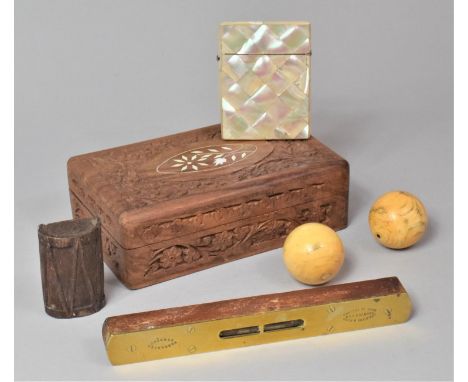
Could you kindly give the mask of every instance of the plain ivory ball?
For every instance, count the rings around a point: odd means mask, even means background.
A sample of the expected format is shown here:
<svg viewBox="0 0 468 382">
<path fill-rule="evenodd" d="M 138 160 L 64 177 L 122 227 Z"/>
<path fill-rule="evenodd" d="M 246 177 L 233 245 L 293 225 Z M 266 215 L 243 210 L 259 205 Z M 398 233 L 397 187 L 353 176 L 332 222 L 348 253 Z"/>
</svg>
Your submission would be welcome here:
<svg viewBox="0 0 468 382">
<path fill-rule="evenodd" d="M 283 248 L 283 257 L 286 267 L 293 277 L 303 283 L 311 285 L 318 285 L 326 283 L 335 277 L 343 265 L 344 259 L 344 247 L 340 238 L 334 230 L 323 224 L 319 223 L 308 223 L 296 227 L 286 238 Z"/>
</svg>

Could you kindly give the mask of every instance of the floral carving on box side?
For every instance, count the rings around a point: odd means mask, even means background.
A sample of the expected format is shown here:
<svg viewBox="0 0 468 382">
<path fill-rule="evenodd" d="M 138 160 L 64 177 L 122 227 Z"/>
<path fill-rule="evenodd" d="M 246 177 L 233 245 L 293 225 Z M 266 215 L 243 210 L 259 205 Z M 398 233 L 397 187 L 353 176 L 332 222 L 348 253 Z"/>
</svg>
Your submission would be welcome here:
<svg viewBox="0 0 468 382">
<path fill-rule="evenodd" d="M 211 226 L 223 224 L 238 219 L 244 218 L 248 215 L 257 215 L 296 204 L 301 204 L 312 200 L 315 192 L 324 188 L 326 183 L 312 183 L 302 187 L 292 187 L 282 191 L 264 195 L 259 197 L 248 199 L 242 203 L 238 203 L 217 208 L 206 212 L 202 211 L 195 214 L 191 214 L 175 217 L 170 220 L 157 222 L 141 226 L 135 232 L 135 236 L 141 238 L 146 242 L 154 242 L 157 238 L 170 237 L 177 235 L 190 233 L 203 227 L 207 228 Z"/>
<path fill-rule="evenodd" d="M 285 218 L 271 219 L 261 222 L 240 226 L 227 230 L 200 237 L 189 243 L 182 243 L 154 250 L 144 273 L 144 277 L 153 276 L 159 272 L 177 272 L 178 268 L 197 267 L 199 263 L 208 263 L 219 257 L 228 259 L 232 251 L 237 254 L 245 249 L 246 251 L 274 240 L 283 239 L 298 225 L 312 221 L 321 221 L 327 224 L 333 211 L 333 203 L 318 203 L 314 205 L 304 205 L 295 207 L 295 218 Z"/>
<path fill-rule="evenodd" d="M 205 263 L 213 261 L 213 258 L 220 257 L 229 258 L 230 252 L 237 247 L 254 247 L 268 241 L 284 238 L 292 229 L 300 223 L 292 219 L 276 219 L 233 228 L 228 230 L 201 237 L 190 244 L 179 244 L 159 249 L 154 251 L 147 268 L 145 272 L 145 276 L 152 275 L 160 271 L 167 272 L 169 268 L 173 268 L 173 271 L 180 266 L 198 266 L 192 263 Z"/>
</svg>

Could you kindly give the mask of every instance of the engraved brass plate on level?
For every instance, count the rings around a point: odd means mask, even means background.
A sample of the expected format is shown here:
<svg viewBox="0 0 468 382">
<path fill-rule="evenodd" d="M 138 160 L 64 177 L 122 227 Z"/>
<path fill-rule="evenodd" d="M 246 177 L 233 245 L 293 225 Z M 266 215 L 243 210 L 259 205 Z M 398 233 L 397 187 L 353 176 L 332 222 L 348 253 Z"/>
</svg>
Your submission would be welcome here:
<svg viewBox="0 0 468 382">
<path fill-rule="evenodd" d="M 257 313 L 252 313 L 230 317 L 205 320 L 199 318 L 194 322 L 163 326 L 156 325 L 152 328 L 150 316 L 159 311 L 110 318 L 105 322 L 103 332 L 106 349 L 111 363 L 115 365 L 166 358 L 260 344 L 376 327 L 406 322 L 411 314 L 412 306 L 409 296 L 396 278 L 387 278 L 339 286 L 315 288 L 299 291 L 218 302 L 217 310 L 225 303 L 227 311 L 234 301 L 251 307 L 255 305 L 255 299 L 262 299 Z M 364 283 L 375 283 L 379 281 L 392 281 L 397 288 L 391 287 L 386 293 L 385 288 L 381 288 L 372 296 L 372 288 L 368 288 L 367 297 L 355 298 L 356 292 L 346 289 Z M 166 309 L 166 314 L 181 317 L 183 322 L 184 310 L 190 315 L 190 307 Z M 299 305 L 304 301 L 302 306 L 283 308 L 281 302 L 283 298 Z M 193 306 L 203 312 L 203 305 L 213 312 L 209 304 Z M 303 300 L 307 292 L 318 296 Z M 274 305 L 264 304 L 269 299 Z M 270 311 L 274 306 L 280 309 Z M 318 300 L 319 304 L 310 303 Z"/>
</svg>

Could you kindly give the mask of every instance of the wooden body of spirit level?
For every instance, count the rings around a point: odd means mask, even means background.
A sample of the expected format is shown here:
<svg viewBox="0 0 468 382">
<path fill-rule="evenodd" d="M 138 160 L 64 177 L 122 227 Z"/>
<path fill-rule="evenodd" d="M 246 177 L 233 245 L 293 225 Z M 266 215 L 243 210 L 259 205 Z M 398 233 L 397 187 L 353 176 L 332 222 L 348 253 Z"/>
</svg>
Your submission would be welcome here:
<svg viewBox="0 0 468 382">
<path fill-rule="evenodd" d="M 307 289 L 289 292 L 243 298 L 161 310 L 111 317 L 106 319 L 103 326 L 103 337 L 110 362 L 116 365 L 253 345 L 387 325 L 401 323 L 408 320 L 412 309 L 410 298 L 397 277 L 379 279 Z"/>
</svg>

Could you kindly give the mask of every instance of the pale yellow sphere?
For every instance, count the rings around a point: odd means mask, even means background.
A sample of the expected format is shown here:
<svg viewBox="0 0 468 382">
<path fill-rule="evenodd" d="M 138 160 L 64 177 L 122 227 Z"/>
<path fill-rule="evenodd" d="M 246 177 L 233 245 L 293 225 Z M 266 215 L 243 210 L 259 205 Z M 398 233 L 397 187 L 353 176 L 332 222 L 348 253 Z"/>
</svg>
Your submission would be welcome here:
<svg viewBox="0 0 468 382">
<path fill-rule="evenodd" d="M 426 210 L 421 201 L 415 196 L 407 192 L 401 191 L 393 191 L 384 194 L 375 201 L 370 210 L 369 215 L 369 224 L 372 234 L 379 243 L 386 247 L 394 249 L 401 249 L 409 247 L 413 245 L 421 239 L 426 230 L 428 220 Z"/>
<path fill-rule="evenodd" d="M 329 281 L 335 277 L 341 268 L 344 261 L 344 248 L 341 240 L 335 231 L 326 225 L 319 223 L 308 223 L 296 227 L 286 238 L 283 248 L 283 257 L 286 267 L 293 277 L 303 283 L 311 285 L 317 285 L 325 283 Z"/>
</svg>

